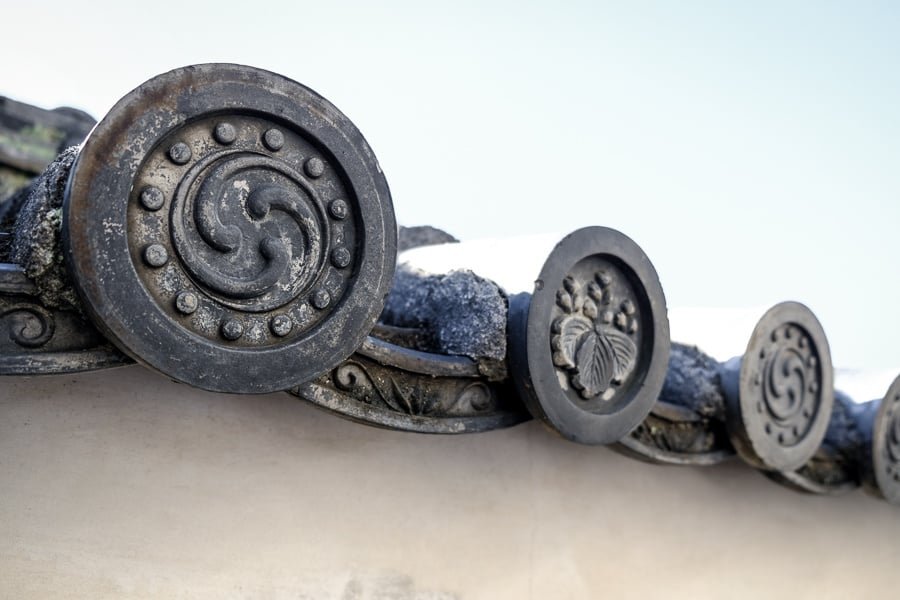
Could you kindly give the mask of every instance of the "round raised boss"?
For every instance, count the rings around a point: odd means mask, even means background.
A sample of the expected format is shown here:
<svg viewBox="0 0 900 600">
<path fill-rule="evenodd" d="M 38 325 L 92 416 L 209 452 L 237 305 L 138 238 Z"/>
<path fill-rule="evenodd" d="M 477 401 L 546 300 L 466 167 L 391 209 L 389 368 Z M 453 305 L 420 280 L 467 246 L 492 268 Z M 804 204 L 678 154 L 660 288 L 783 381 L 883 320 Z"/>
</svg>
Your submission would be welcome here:
<svg viewBox="0 0 900 600">
<path fill-rule="evenodd" d="M 115 345 L 140 362 L 176 380 L 209 390 L 239 393 L 262 393 L 291 388 L 337 365 L 362 343 L 381 311 L 392 278 L 396 254 L 396 226 L 388 185 L 368 144 L 348 118 L 315 92 L 278 74 L 240 65 L 209 64 L 180 68 L 151 79 L 120 100 L 88 137 L 73 169 L 65 195 L 63 237 L 65 258 L 76 288 L 90 317 Z"/>
</svg>

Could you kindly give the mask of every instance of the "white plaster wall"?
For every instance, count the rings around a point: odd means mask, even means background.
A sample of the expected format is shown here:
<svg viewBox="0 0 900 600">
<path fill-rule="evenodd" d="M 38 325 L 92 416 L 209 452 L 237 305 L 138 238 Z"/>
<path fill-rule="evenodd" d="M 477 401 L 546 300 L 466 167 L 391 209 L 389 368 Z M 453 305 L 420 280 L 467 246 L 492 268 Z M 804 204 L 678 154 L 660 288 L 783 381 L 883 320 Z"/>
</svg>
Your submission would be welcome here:
<svg viewBox="0 0 900 600">
<path fill-rule="evenodd" d="M 250 398 L 207 393 L 170 382 L 137 366 L 85 375 L 0 379 L 0 598 L 38 598 L 479 599 L 654 598 L 891 598 L 900 580 L 900 510 L 856 492 L 839 498 L 804 496 L 777 486 L 738 462 L 705 469 L 652 466 L 604 449 L 571 444 L 530 423 L 508 430 L 463 437 L 438 437 L 391 432 L 355 424 L 318 410 L 284 393 Z"/>
</svg>

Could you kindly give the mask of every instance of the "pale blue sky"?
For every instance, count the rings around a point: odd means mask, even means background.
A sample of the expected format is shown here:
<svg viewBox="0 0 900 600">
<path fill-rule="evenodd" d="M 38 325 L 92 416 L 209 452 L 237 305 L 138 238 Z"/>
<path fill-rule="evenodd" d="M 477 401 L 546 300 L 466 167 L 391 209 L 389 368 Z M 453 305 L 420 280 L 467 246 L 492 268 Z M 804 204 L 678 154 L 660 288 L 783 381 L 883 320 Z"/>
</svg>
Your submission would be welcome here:
<svg viewBox="0 0 900 600">
<path fill-rule="evenodd" d="M 807 303 L 823 321 L 839 366 L 900 367 L 900 284 L 897 276 L 900 248 L 900 4 L 889 2 L 511 2 L 499 3 L 453 2 L 440 9 L 420 2 L 197 3 L 165 2 L 20 3 L 2 9 L 5 33 L 0 39 L 0 93 L 45 106 L 76 105 L 100 118 L 119 97 L 153 75 L 185 64 L 214 61 L 240 62 L 280 72 L 323 93 L 359 126 L 378 156 L 390 184 L 399 221 L 404 224 L 434 223 L 464 238 L 569 230 L 594 223 L 618 228 L 641 244 L 658 269 L 671 306 L 747 306 L 793 298 Z"/>
</svg>

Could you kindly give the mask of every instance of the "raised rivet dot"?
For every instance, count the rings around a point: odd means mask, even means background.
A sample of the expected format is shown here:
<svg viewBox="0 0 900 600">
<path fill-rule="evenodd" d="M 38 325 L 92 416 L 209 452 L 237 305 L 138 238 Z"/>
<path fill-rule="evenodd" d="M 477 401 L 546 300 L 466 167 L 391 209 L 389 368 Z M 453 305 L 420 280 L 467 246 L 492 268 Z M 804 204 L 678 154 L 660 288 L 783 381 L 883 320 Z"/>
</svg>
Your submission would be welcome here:
<svg viewBox="0 0 900 600">
<path fill-rule="evenodd" d="M 176 310 L 184 314 L 192 314 L 197 310 L 199 302 L 197 295 L 195 293 L 188 291 L 182 291 L 177 294 L 175 301 Z"/>
<path fill-rule="evenodd" d="M 170 159 L 176 164 L 183 165 L 190 161 L 192 154 L 190 147 L 185 142 L 179 142 L 170 147 L 168 154 Z"/>
<path fill-rule="evenodd" d="M 351 255 L 348 249 L 344 247 L 337 247 L 332 251 L 331 260 L 333 265 L 338 268 L 345 268 L 351 263 Z"/>
<path fill-rule="evenodd" d="M 159 210 L 163 205 L 165 201 L 165 197 L 163 193 L 159 188 L 152 186 L 148 186 L 142 190 L 140 197 L 140 201 L 143 207 L 148 210 L 153 211 Z"/>
<path fill-rule="evenodd" d="M 233 143 L 236 138 L 236 131 L 233 125 L 227 122 L 221 122 L 215 126 L 213 134 L 216 141 L 222 144 L 227 145 Z"/>
<path fill-rule="evenodd" d="M 292 329 L 293 325 L 291 318 L 286 315 L 277 315 L 270 320 L 270 330 L 277 336 L 282 337 L 288 335 Z"/>
<path fill-rule="evenodd" d="M 348 213 L 348 207 L 345 201 L 340 199 L 332 201 L 329 207 L 330 212 L 333 217 L 341 220 L 347 217 Z"/>
<path fill-rule="evenodd" d="M 311 298 L 311 302 L 313 306 L 317 309 L 324 309 L 330 304 L 331 300 L 331 296 L 327 291 L 323 289 L 319 289 L 314 292 Z"/>
<path fill-rule="evenodd" d="M 281 131 L 273 128 L 266 131 L 263 136 L 263 141 L 267 148 L 273 151 L 278 151 L 284 146 L 284 136 Z"/>
<path fill-rule="evenodd" d="M 233 341 L 238 339 L 243 335 L 244 329 L 243 325 L 238 321 L 234 319 L 226 319 L 221 326 L 221 333 L 224 338 Z"/>
<path fill-rule="evenodd" d="M 318 178 L 324 174 L 325 167 L 324 163 L 320 158 L 312 157 L 305 162 L 304 168 L 308 176 L 314 178 Z"/>
<path fill-rule="evenodd" d="M 143 254 L 144 260 L 150 267 L 162 267 L 168 260 L 168 253 L 164 246 L 157 244 L 151 244 L 145 248 Z"/>
</svg>

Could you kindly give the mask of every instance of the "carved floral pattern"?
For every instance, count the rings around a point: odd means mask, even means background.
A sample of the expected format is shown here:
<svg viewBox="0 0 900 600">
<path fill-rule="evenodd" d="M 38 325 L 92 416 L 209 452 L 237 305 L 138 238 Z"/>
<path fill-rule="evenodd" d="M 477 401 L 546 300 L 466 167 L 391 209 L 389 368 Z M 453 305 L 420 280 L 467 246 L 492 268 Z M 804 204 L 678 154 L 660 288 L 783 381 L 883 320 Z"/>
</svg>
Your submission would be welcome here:
<svg viewBox="0 0 900 600">
<path fill-rule="evenodd" d="M 495 395 L 491 388 L 483 382 L 475 380 L 440 378 L 412 374 L 396 369 L 390 369 L 359 360 L 348 360 L 333 371 L 332 378 L 335 387 L 353 396 L 356 400 L 411 416 L 434 417 L 454 417 L 475 416 L 492 412 L 497 408 Z"/>
<path fill-rule="evenodd" d="M 553 364 L 567 372 L 571 384 L 585 400 L 597 397 L 608 399 L 614 395 L 616 387 L 620 385 L 635 368 L 637 353 L 637 346 L 633 338 L 639 328 L 633 300 L 627 299 L 616 302 L 610 288 L 612 280 L 609 274 L 599 270 L 585 286 L 569 275 L 563 281 L 563 285 L 557 292 L 557 305 L 564 314 L 552 323 L 552 336 Z"/>
</svg>

